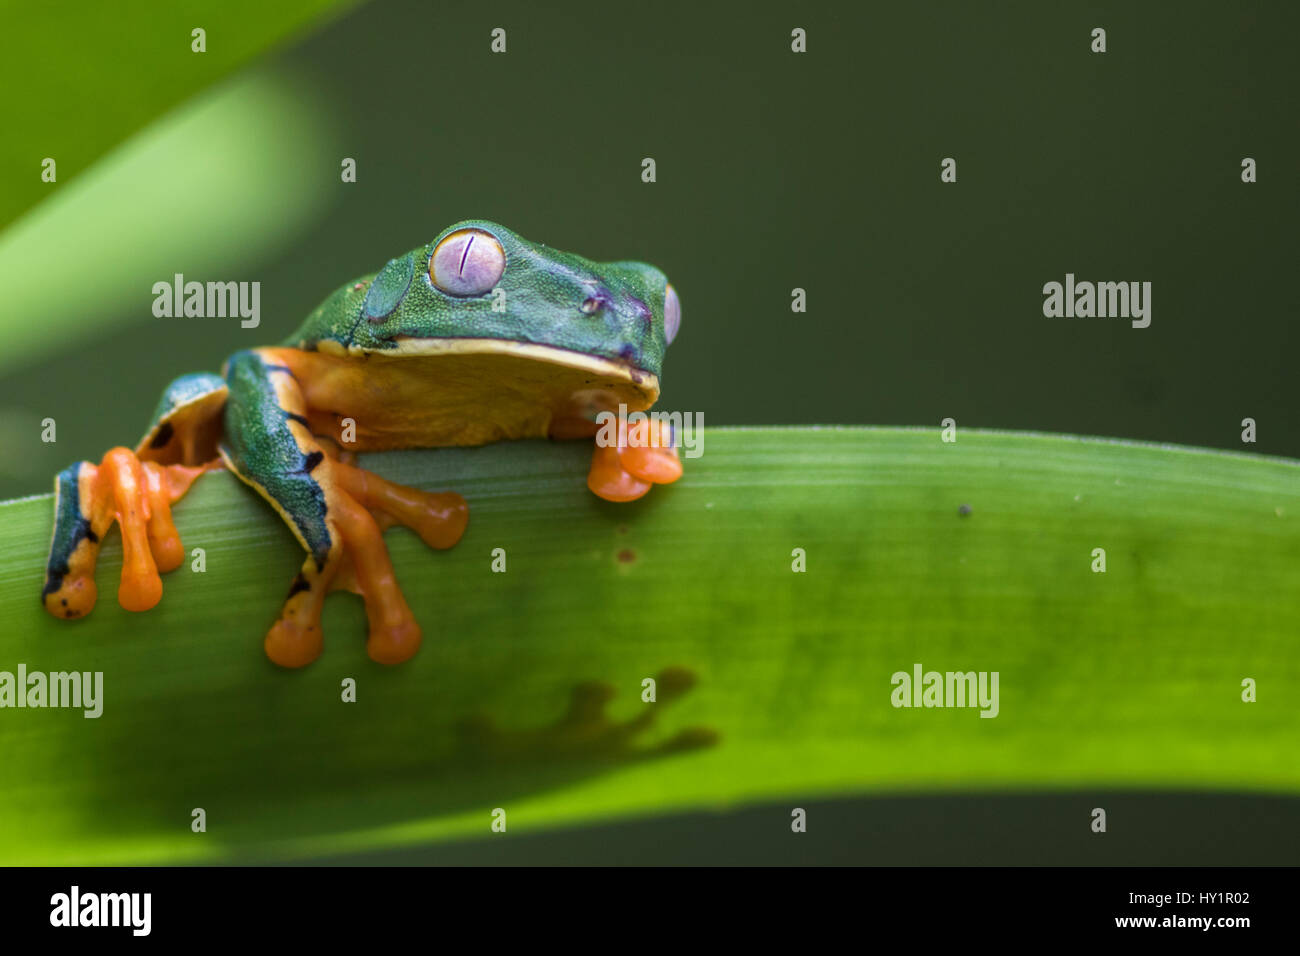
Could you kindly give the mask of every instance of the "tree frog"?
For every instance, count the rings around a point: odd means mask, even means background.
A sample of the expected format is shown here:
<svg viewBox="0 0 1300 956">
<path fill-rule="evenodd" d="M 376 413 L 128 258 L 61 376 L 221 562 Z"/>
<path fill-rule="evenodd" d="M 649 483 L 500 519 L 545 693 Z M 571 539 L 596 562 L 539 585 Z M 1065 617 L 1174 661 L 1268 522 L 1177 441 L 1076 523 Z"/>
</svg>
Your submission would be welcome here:
<svg viewBox="0 0 1300 956">
<path fill-rule="evenodd" d="M 431 242 L 389 261 L 379 272 L 344 284 L 325 299 L 283 345 L 237 351 L 219 374 L 185 374 L 169 384 L 138 447 L 110 449 L 99 464 L 77 462 L 55 477 L 55 523 L 41 602 L 52 615 L 70 620 L 90 613 L 96 601 L 94 570 L 100 544 L 115 521 L 121 528 L 124 552 L 118 600 L 129 611 L 148 611 L 162 598 L 160 573 L 176 569 L 185 556 L 170 510 L 203 472 L 226 467 L 270 503 L 306 550 L 306 558 L 264 643 L 267 656 L 281 667 L 305 667 L 322 650 L 321 609 L 328 591 L 346 588 L 362 595 L 367 612 L 369 658 L 391 666 L 413 657 L 422 633 L 399 587 L 381 534 L 394 521 L 410 527 L 432 548 L 451 548 L 467 529 L 468 507 L 461 495 L 402 487 L 356 465 L 355 451 L 478 445 L 505 439 L 595 437 L 600 412 L 649 409 L 659 397 L 661 364 L 682 320 L 679 297 L 660 269 L 635 261 L 600 263 L 531 242 L 492 221 L 469 219 L 448 227 Z M 587 482 L 594 494 L 611 501 L 630 501 L 683 473 L 671 436 L 650 417 L 629 430 L 626 447 L 596 444 Z"/>
</svg>

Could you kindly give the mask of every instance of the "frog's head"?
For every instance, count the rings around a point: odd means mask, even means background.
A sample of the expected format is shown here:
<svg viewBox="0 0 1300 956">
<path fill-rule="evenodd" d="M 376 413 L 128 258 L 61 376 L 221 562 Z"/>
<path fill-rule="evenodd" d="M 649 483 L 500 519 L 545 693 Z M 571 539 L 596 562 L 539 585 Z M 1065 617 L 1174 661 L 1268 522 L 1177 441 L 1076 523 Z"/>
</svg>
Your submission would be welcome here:
<svg viewBox="0 0 1300 956">
<path fill-rule="evenodd" d="M 661 270 L 640 262 L 599 263 L 528 241 L 503 226 L 484 220 L 465 220 L 448 227 L 429 243 L 391 261 L 374 278 L 347 285 L 324 303 L 300 333 L 303 344 L 329 350 L 397 356 L 501 356 L 550 368 L 559 388 L 601 390 L 645 408 L 655 401 L 665 351 L 680 325 L 680 302 Z"/>
</svg>

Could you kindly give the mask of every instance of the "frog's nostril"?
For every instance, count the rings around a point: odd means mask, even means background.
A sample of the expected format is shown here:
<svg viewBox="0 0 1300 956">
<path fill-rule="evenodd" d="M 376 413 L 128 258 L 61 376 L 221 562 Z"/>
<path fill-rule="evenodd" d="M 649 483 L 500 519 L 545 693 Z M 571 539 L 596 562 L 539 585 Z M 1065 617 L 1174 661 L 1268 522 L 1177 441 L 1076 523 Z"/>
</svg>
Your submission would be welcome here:
<svg viewBox="0 0 1300 956">
<path fill-rule="evenodd" d="M 581 304 L 580 309 L 584 314 L 592 315 L 604 308 L 605 302 L 602 298 L 593 296 L 588 298 Z"/>
</svg>

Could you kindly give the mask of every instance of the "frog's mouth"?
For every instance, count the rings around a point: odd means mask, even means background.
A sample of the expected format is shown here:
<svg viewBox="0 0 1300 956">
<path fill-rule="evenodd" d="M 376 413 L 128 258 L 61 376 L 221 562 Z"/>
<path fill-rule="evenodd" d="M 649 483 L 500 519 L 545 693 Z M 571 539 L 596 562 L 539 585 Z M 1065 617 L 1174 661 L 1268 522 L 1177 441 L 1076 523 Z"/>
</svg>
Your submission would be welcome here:
<svg viewBox="0 0 1300 956">
<path fill-rule="evenodd" d="M 503 439 L 589 437 L 596 434 L 602 413 L 645 411 L 659 398 L 659 377 L 627 363 L 552 346 L 484 338 L 431 338 L 399 337 L 386 349 L 348 349 L 339 343 L 320 342 L 315 353 L 303 353 L 309 408 L 333 409 L 345 398 L 347 411 L 356 424 L 356 450 L 482 444 Z"/>
<path fill-rule="evenodd" d="M 554 346 L 500 339 L 461 337 L 424 338 L 398 335 L 394 340 L 395 347 L 378 353 L 387 356 L 413 356 L 426 357 L 449 356 L 499 356 L 548 365 L 591 376 L 591 385 L 629 386 L 648 397 L 647 407 L 657 399 L 660 390 L 658 376 L 637 367 L 627 360 L 596 356 Z"/>
</svg>

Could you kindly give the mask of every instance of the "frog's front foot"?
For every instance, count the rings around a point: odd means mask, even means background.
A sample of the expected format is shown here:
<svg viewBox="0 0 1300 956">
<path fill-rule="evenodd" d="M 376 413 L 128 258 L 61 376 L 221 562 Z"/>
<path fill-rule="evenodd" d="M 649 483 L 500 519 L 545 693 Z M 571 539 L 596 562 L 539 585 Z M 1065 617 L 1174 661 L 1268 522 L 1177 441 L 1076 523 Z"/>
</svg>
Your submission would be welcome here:
<svg viewBox="0 0 1300 956">
<path fill-rule="evenodd" d="M 392 563 L 382 537 L 384 529 L 397 522 L 413 529 L 430 548 L 447 549 L 458 543 L 468 523 L 468 505 L 460 494 L 426 492 L 392 483 L 374 474 L 337 460 L 330 460 L 325 481 L 330 524 L 337 538 L 322 566 L 310 554 L 292 585 L 280 616 L 265 638 L 265 651 L 274 664 L 295 669 L 315 661 L 322 649 L 321 611 L 326 594 L 333 590 L 348 589 L 363 597 L 369 625 L 367 652 L 372 659 L 388 666 L 406 661 L 416 653 L 422 640 L 421 630 L 397 583 Z"/>
<path fill-rule="evenodd" d="M 615 445 L 597 443 L 587 481 L 589 488 L 598 496 L 608 501 L 623 502 L 635 500 L 646 494 L 653 484 L 673 483 L 680 478 L 683 470 L 670 428 L 661 425 L 658 419 L 642 419 L 627 428 L 627 444 Z"/>
<path fill-rule="evenodd" d="M 98 466 L 82 461 L 61 472 L 56 480 L 56 519 L 41 603 L 51 614 L 63 618 L 83 617 L 93 609 L 97 596 L 94 571 L 102 539 L 116 521 L 122 530 L 123 562 L 118 597 L 121 607 L 135 612 L 153 608 L 163 596 L 160 572 L 172 571 L 184 561 L 184 549 L 172 519 L 170 506 L 183 496 L 200 473 L 220 465 L 216 462 L 195 466 L 141 461 L 131 450 L 119 446 L 107 452 Z"/>
</svg>

